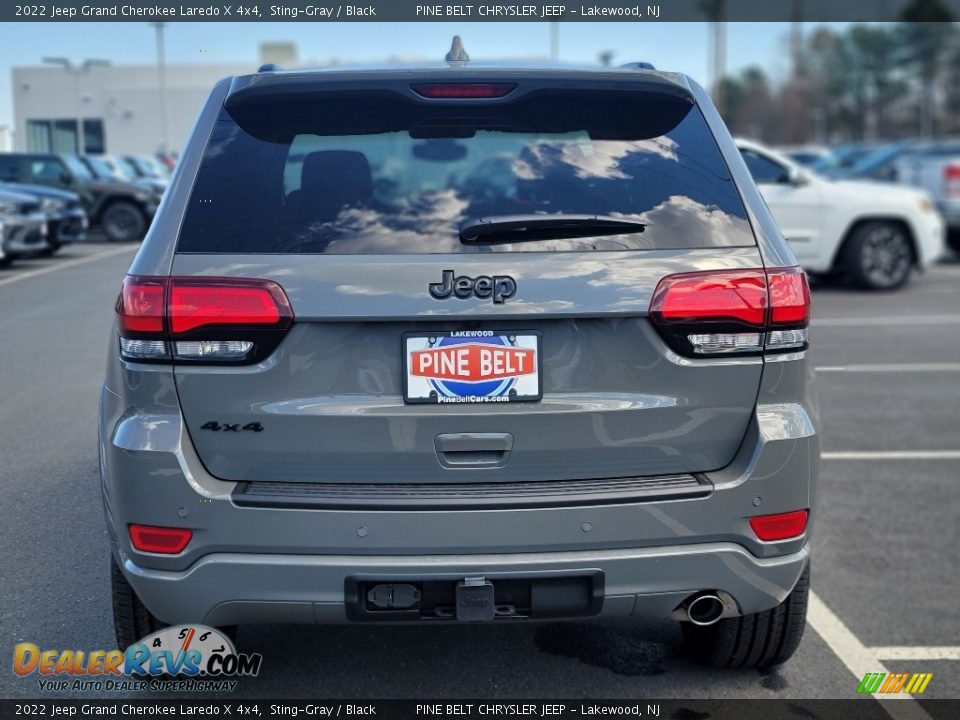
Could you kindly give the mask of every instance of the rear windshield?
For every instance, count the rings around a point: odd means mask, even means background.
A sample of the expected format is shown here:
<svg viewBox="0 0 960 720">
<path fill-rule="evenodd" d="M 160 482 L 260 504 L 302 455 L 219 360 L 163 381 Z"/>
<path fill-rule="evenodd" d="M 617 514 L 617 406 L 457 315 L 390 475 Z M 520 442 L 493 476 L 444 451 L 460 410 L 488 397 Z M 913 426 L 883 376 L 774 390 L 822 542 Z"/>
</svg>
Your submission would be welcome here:
<svg viewBox="0 0 960 720">
<path fill-rule="evenodd" d="M 597 92 L 565 90 L 524 93 L 520 100 L 488 106 L 412 101 L 395 93 L 311 94 L 309 98 L 282 98 L 228 106 L 221 112 L 201 165 L 179 239 L 178 252 L 231 253 L 429 254 L 438 253 L 595 251 L 755 245 L 740 196 L 702 114 L 688 99 L 652 92 Z M 459 229 L 473 220 L 539 215 L 600 215 L 642 221 L 644 232 L 523 242 L 463 244 Z"/>
</svg>

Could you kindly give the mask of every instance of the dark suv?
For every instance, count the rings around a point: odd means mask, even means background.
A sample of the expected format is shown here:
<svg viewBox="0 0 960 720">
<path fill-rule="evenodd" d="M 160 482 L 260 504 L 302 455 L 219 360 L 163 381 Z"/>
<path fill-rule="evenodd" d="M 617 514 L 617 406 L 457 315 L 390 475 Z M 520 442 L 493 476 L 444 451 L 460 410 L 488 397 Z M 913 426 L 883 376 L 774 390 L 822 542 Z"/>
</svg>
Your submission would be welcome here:
<svg viewBox="0 0 960 720">
<path fill-rule="evenodd" d="M 803 633 L 809 574 L 808 533 L 819 455 L 807 356 L 808 286 L 707 94 L 686 76 L 639 69 L 512 68 L 459 63 L 408 68 L 262 72 L 219 82 L 204 107 L 163 205 L 122 286 L 101 401 L 100 429 L 102 485 L 112 552 L 115 625 L 121 648 L 164 624 L 458 622 L 630 616 L 678 619 L 694 656 L 720 666 L 770 665 L 790 658 Z"/>
<path fill-rule="evenodd" d="M 110 241 L 128 241 L 141 239 L 149 226 L 161 198 L 161 194 L 147 187 L 138 187 L 128 183 L 97 180 L 83 162 L 75 156 L 63 154 L 25 153 L 1 153 L 0 158 L 0 182 L 37 184 L 70 190 L 80 195 L 91 224 L 101 228 Z"/>
</svg>

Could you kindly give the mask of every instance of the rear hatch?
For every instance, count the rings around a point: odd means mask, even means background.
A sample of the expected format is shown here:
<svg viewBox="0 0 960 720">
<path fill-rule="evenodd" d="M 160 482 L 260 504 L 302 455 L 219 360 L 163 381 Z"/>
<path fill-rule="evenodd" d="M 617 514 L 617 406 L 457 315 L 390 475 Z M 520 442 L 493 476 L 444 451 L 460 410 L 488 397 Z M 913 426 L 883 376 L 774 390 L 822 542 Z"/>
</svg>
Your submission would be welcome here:
<svg viewBox="0 0 960 720">
<path fill-rule="evenodd" d="M 175 376 L 185 422 L 198 454 L 211 474 L 227 480 L 320 483 L 447 483 L 622 478 L 715 470 L 729 462 L 743 439 L 756 397 L 763 363 L 761 357 L 684 358 L 653 325 L 648 312 L 655 290 L 668 274 L 763 267 L 743 204 L 706 122 L 684 88 L 655 74 L 611 73 L 586 78 L 446 72 L 433 75 L 297 74 L 238 81 L 209 142 L 180 234 L 171 276 L 232 287 L 226 278 L 253 278 L 277 283 L 294 319 L 275 333 L 248 332 L 253 351 L 239 360 L 193 355 L 175 360 Z M 243 341 L 245 329 L 237 326 L 226 339 Z"/>
</svg>

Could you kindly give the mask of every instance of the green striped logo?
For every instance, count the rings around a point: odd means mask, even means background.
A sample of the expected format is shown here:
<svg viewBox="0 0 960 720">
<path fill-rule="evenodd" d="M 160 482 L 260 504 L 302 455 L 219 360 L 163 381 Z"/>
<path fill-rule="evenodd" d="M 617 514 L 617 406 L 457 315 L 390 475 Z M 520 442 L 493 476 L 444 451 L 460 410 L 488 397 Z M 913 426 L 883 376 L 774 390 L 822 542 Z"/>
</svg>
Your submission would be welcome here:
<svg viewBox="0 0 960 720">
<path fill-rule="evenodd" d="M 878 693 L 885 694 L 903 693 L 914 694 L 922 694 L 932 678 L 932 673 L 867 673 L 861 681 L 857 689 L 857 693 L 872 694 Z"/>
</svg>

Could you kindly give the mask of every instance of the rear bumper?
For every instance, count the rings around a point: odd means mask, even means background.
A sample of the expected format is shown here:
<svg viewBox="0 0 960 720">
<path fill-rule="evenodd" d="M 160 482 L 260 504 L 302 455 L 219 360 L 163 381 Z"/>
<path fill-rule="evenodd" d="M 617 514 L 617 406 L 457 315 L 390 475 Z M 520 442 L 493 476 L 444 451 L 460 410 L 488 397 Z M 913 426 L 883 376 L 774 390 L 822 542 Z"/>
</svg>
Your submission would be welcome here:
<svg viewBox="0 0 960 720">
<path fill-rule="evenodd" d="M 347 622 L 346 579 L 358 576 L 388 578 L 392 581 L 455 580 L 478 575 L 493 581 L 509 578 L 532 579 L 552 574 L 579 575 L 602 572 L 604 588 L 600 617 L 648 616 L 667 617 L 690 595 L 705 589 L 726 591 L 736 599 L 741 613 L 757 612 L 780 604 L 794 586 L 808 560 L 808 548 L 781 557 L 758 559 L 733 542 L 683 546 L 576 552 L 446 556 L 442 555 L 371 557 L 343 555 L 285 555 L 212 553 L 184 571 L 162 571 L 141 567 L 128 557 L 122 566 L 126 576 L 153 614 L 168 623 L 202 622 L 214 626 L 267 622 L 335 624 Z"/>
<path fill-rule="evenodd" d="M 58 244 L 63 244 L 86 241 L 89 222 L 86 213 L 81 209 L 67 210 L 56 219 L 49 222 L 50 235 Z"/>
<path fill-rule="evenodd" d="M 932 213 L 923 213 L 921 222 L 916 225 L 917 243 L 917 264 L 921 269 L 925 269 L 937 262 L 946 253 L 946 235 L 948 227 L 960 227 L 960 212 L 955 211 L 953 218 L 944 214 Z"/>
<path fill-rule="evenodd" d="M 960 202 L 944 200 L 940 200 L 936 204 L 938 210 L 942 216 L 945 224 L 948 228 L 953 229 L 960 228 Z"/>
<path fill-rule="evenodd" d="M 212 625 L 257 622 L 335 623 L 347 621 L 345 579 L 359 575 L 389 576 L 389 580 L 461 579 L 478 574 L 492 580 L 510 573 L 520 580 L 556 572 L 604 574 L 602 616 L 633 615 L 668 617 L 690 593 L 720 589 L 732 595 L 743 614 L 775 607 L 792 588 L 807 562 L 807 536 L 779 542 L 759 542 L 748 525 L 752 516 L 814 507 L 820 444 L 814 429 L 815 405 L 795 402 L 806 362 L 782 361 L 768 363 L 763 375 L 767 398 L 756 409 L 740 449 L 725 469 L 703 474 L 708 490 L 695 496 L 628 500 L 610 497 L 605 503 L 463 509 L 244 507 L 236 503 L 237 484 L 212 478 L 197 457 L 171 393 L 169 411 L 144 414 L 105 387 L 101 397 L 101 473 L 105 511 L 114 555 L 147 607 L 164 622 L 205 622 Z M 185 551 L 173 557 L 142 553 L 130 547 L 127 524 L 191 527 L 193 538 Z M 154 398 L 166 397 L 149 382 Z"/>
</svg>

